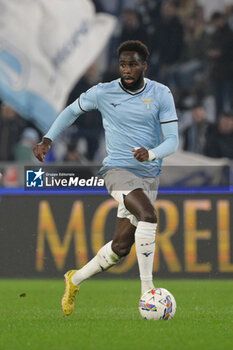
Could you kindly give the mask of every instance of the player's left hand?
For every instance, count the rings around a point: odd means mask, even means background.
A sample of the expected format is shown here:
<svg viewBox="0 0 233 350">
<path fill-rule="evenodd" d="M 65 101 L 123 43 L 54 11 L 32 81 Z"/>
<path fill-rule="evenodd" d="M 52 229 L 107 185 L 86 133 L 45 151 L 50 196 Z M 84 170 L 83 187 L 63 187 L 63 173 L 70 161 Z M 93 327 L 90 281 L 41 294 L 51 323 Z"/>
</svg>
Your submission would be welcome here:
<svg viewBox="0 0 233 350">
<path fill-rule="evenodd" d="M 148 161 L 149 157 L 149 154 L 147 149 L 143 147 L 135 149 L 132 149 L 132 152 L 134 152 L 134 156 L 139 162 Z"/>
</svg>

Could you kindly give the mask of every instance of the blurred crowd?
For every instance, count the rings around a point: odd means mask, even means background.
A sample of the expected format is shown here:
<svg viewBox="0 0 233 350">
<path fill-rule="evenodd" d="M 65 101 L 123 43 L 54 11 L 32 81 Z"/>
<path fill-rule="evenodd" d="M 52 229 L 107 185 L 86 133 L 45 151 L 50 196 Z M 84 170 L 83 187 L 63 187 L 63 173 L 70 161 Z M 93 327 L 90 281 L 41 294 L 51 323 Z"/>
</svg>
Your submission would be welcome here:
<svg viewBox="0 0 233 350">
<path fill-rule="evenodd" d="M 118 20 L 118 25 L 107 47 L 96 62 L 89 68 L 70 93 L 67 105 L 74 101 L 82 92 L 99 82 L 106 82 L 119 77 L 116 50 L 121 42 L 127 40 L 140 40 L 148 46 L 150 54 L 147 77 L 168 85 L 172 91 L 175 99 L 179 119 L 180 149 L 217 158 L 226 157 L 233 160 L 233 1 L 217 0 L 93 0 L 97 12 L 105 12 L 116 16 Z M 56 140 L 46 160 L 51 162 L 58 161 L 85 163 L 90 162 L 99 163 L 105 155 L 103 126 L 98 111 L 93 111 L 79 117 L 79 119 Z M 8 106 L 2 103 L 0 113 L 0 161 L 24 161 L 33 162 L 32 148 L 40 139 L 42 135 L 37 129 Z"/>
</svg>

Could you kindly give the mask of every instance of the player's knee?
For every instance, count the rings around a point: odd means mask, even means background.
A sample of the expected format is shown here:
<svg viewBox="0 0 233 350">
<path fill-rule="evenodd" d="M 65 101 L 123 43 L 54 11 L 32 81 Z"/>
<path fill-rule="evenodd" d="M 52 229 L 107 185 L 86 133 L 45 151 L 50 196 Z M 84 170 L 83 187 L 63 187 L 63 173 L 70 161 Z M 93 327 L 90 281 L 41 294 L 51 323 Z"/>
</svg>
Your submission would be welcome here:
<svg viewBox="0 0 233 350">
<path fill-rule="evenodd" d="M 157 217 L 155 211 L 156 210 L 144 210 L 146 211 L 142 211 L 139 215 L 138 221 L 141 221 L 153 223 L 157 223 Z"/>
<path fill-rule="evenodd" d="M 131 245 L 124 243 L 119 242 L 115 242 L 113 241 L 112 245 L 112 249 L 119 257 L 123 257 L 129 254 L 129 253 L 131 249 Z"/>
</svg>

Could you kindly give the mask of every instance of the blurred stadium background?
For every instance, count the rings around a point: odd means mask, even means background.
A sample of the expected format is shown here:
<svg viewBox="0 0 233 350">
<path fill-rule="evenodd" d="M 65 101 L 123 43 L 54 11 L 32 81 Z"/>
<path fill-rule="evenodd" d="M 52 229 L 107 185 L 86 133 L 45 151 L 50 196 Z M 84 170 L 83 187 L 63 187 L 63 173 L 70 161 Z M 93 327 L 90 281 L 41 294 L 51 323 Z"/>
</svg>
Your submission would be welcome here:
<svg viewBox="0 0 233 350">
<path fill-rule="evenodd" d="M 116 49 L 123 40 L 138 39 L 147 44 L 151 53 L 147 77 L 168 85 L 174 94 L 179 120 L 180 146 L 177 153 L 165 160 L 158 200 L 156 204 L 159 220 L 159 228 L 154 269 L 157 277 L 233 277 L 233 192 L 232 188 L 233 158 L 233 0 L 177 0 L 173 1 L 151 0 L 72 0 L 68 4 L 61 0 L 46 1 L 12 0 L 10 2 L 0 1 L 1 16 L 0 43 L 0 171 L 3 175 L 0 184 L 0 277 L 61 277 L 65 270 L 84 265 L 113 234 L 117 204 L 103 191 L 99 193 L 73 191 L 69 193 L 24 191 L 25 166 L 42 167 L 32 154 L 32 147 L 38 142 L 60 110 L 75 100 L 81 93 L 99 82 L 106 82 L 118 77 Z M 77 168 L 91 175 L 105 156 L 104 137 L 100 115 L 96 110 L 81 117 L 54 142 L 43 166 Z M 106 272 L 105 277 L 134 277 L 138 276 L 135 252 L 133 251 L 121 264 Z"/>
</svg>

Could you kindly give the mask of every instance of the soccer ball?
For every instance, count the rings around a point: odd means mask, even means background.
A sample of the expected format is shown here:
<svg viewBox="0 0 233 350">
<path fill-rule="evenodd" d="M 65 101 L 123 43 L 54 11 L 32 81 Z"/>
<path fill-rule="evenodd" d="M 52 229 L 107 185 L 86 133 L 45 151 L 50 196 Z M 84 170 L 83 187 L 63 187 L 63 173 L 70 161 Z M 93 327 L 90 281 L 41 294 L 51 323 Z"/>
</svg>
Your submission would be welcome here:
<svg viewBox="0 0 233 350">
<path fill-rule="evenodd" d="M 176 310 L 176 302 L 174 296 L 167 290 L 163 288 L 153 288 L 146 291 L 141 297 L 139 303 L 139 310 L 142 317 L 148 320 L 168 320 L 173 318 L 175 314 Z"/>
</svg>

